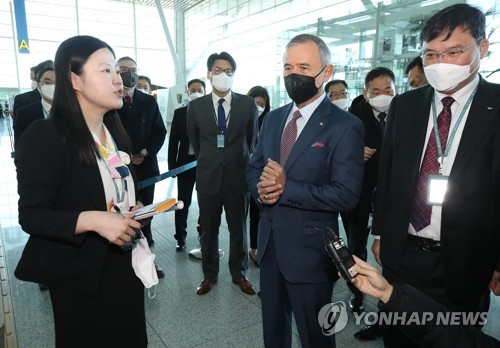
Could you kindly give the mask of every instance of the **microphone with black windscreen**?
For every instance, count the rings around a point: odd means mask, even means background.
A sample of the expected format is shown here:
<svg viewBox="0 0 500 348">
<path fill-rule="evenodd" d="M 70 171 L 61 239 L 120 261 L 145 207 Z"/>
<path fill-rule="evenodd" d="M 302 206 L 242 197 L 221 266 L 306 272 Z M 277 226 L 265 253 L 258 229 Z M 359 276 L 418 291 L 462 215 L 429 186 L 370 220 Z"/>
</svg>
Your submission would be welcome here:
<svg viewBox="0 0 500 348">
<path fill-rule="evenodd" d="M 323 229 L 323 236 L 325 244 L 325 248 L 327 252 L 333 261 L 338 270 L 344 279 L 349 282 L 357 273 L 354 268 L 355 262 L 351 252 L 347 247 L 342 238 L 341 238 L 329 227 L 325 226 Z"/>
</svg>

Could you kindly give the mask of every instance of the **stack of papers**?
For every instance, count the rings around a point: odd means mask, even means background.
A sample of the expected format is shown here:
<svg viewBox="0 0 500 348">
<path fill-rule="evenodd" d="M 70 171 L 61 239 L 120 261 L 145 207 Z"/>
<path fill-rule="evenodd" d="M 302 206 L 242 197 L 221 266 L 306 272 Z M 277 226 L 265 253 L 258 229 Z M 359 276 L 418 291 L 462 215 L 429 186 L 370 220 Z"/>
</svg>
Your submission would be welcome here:
<svg viewBox="0 0 500 348">
<path fill-rule="evenodd" d="M 159 214 L 166 212 L 178 210 L 183 208 L 183 201 L 178 201 L 174 198 L 170 198 L 161 202 L 153 203 L 137 210 L 136 209 L 133 219 L 136 220 L 140 220 Z"/>
</svg>

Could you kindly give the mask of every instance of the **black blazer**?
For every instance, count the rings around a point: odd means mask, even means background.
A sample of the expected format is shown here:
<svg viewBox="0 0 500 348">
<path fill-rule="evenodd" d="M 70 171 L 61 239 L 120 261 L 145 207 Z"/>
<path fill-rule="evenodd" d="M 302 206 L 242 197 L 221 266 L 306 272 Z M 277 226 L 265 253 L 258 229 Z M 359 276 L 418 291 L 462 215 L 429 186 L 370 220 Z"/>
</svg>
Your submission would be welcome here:
<svg viewBox="0 0 500 348">
<path fill-rule="evenodd" d="M 389 301 L 385 304 L 379 302 L 380 309 L 384 311 L 391 312 L 419 313 L 419 319 L 424 318 L 423 312 L 429 313 L 433 313 L 433 318 L 426 320 L 425 325 L 402 325 L 397 327 L 421 347 L 428 347 L 479 348 L 500 348 L 500 341 L 484 333 L 479 329 L 471 325 L 443 325 L 437 323 L 437 313 L 444 313 L 449 312 L 449 310 L 417 289 L 408 285 L 394 284 L 393 292 Z M 479 316 L 479 320 L 484 319 Z"/>
<path fill-rule="evenodd" d="M 363 182 L 362 197 L 370 196 L 370 200 L 374 189 L 376 185 L 379 166 L 379 160 L 383 136 L 383 131 L 374 115 L 373 111 L 362 95 L 360 95 L 354 99 L 348 111 L 363 121 L 365 133 L 364 146 L 377 149 L 377 150 L 369 160 L 365 162 L 364 169 L 364 177 Z"/>
<path fill-rule="evenodd" d="M 169 170 L 179 167 L 189 162 L 188 156 L 189 150 L 189 140 L 187 132 L 186 118 L 187 112 L 187 106 L 181 107 L 175 110 L 174 113 L 170 131 L 168 150 L 168 164 Z"/>
<path fill-rule="evenodd" d="M 230 113 L 224 148 L 217 148 L 217 137 L 218 131 L 212 93 L 189 102 L 187 113 L 187 125 L 188 135 L 194 150 L 197 160 L 197 168 L 196 179 L 197 191 L 203 194 L 214 195 L 220 191 L 223 177 L 228 179 L 227 185 L 234 194 L 242 194 L 248 191 L 245 176 L 245 170 L 258 133 L 257 117 L 258 113 L 256 104 L 254 99 L 245 95 L 232 92 Z"/>
<path fill-rule="evenodd" d="M 39 89 L 34 89 L 34 90 L 20 94 L 16 96 L 15 95 L 14 101 L 13 112 L 15 117 L 17 116 L 17 112 L 21 107 L 30 105 L 39 101 L 43 98 L 38 90 Z"/>
<path fill-rule="evenodd" d="M 101 286 L 103 269 L 108 252 L 123 253 L 119 247 L 109 244 L 107 240 L 96 233 L 75 234 L 75 228 L 80 212 L 94 210 L 106 211 L 105 193 L 97 164 L 93 165 L 86 165 L 78 159 L 78 155 L 71 144 L 71 138 L 65 135 L 64 130 L 53 118 L 34 122 L 27 130 L 17 146 L 15 161 L 17 172 L 19 198 L 19 222 L 23 230 L 30 236 L 15 272 L 16 277 L 22 280 L 41 283 L 53 287 L 91 295 L 98 295 Z M 131 251 L 125 255 L 131 264 Z"/>
<path fill-rule="evenodd" d="M 157 154 L 163 146 L 167 131 L 156 101 L 153 96 L 146 94 L 135 89 L 134 93 L 132 106 L 130 107 L 124 102 L 123 107 L 118 112 L 123 125 L 127 132 L 131 140 L 133 154 L 137 154 L 144 148 L 148 151 L 148 155 L 140 165 L 134 166 L 137 174 L 138 180 L 143 180 L 160 174 L 158 165 Z"/>
<path fill-rule="evenodd" d="M 14 120 L 13 124 L 15 145 L 16 147 L 22 133 L 35 121 L 39 119 L 44 119 L 45 117 L 41 99 L 39 101 L 29 105 L 21 107 L 17 110 L 17 114 Z"/>
<path fill-rule="evenodd" d="M 448 188 L 442 209 L 441 224 L 441 251 L 446 290 L 449 297 L 457 303 L 469 301 L 474 298 L 479 298 L 487 289 L 494 270 L 500 270 L 500 174 L 500 85 L 489 83 L 481 78 L 459 144 L 458 150 L 449 179 Z M 401 94 L 394 98 L 389 111 L 383 142 L 375 203 L 375 215 L 373 225 L 373 233 L 381 236 L 381 259 L 384 267 L 394 270 L 398 269 L 408 231 L 410 212 L 414 199 L 421 158 L 427 131 L 431 101 L 435 92 L 432 87 L 428 86 Z"/>
</svg>

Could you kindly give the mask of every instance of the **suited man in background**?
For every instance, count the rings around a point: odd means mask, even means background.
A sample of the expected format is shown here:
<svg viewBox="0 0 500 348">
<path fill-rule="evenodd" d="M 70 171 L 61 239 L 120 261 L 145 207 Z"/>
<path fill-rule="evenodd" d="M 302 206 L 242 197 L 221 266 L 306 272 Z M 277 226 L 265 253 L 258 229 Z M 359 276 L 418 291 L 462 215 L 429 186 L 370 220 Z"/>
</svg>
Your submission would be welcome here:
<svg viewBox="0 0 500 348">
<path fill-rule="evenodd" d="M 318 321 L 318 315 L 322 307 L 330 303 L 334 284 L 337 278 L 336 268 L 325 250 L 322 230 L 326 225 L 338 233 L 338 212 L 351 210 L 358 202 L 361 189 L 363 169 L 363 126 L 360 120 L 332 104 L 323 91 L 322 84 L 329 80 L 334 70 L 330 62 L 330 52 L 324 41 L 314 35 L 304 34 L 294 37 L 288 44 L 283 58 L 284 66 L 283 74 L 287 93 L 294 102 L 271 112 L 262 125 L 256 149 L 253 153 L 246 172 L 249 189 L 253 197 L 260 202 L 261 214 L 259 230 L 257 259 L 260 265 L 264 342 L 266 347 L 291 347 L 291 316 L 293 312 L 299 333 L 302 347 L 335 347 L 335 336 L 324 335 Z"/>
<path fill-rule="evenodd" d="M 54 67 L 54 62 L 51 60 L 46 60 L 31 68 L 30 71 L 30 78 L 32 82 L 32 89 L 31 91 L 16 95 L 14 99 L 13 114 L 14 119 L 17 114 L 18 109 L 25 106 L 35 103 L 41 100 L 42 96 L 38 88 L 38 84 L 37 77 L 39 73 L 43 68 L 48 67 Z"/>
<path fill-rule="evenodd" d="M 194 150 L 189 141 L 187 130 L 186 118 L 188 106 L 177 108 L 174 112 L 169 138 L 168 155 L 168 164 L 169 170 L 174 169 L 196 160 Z M 192 195 L 196 179 L 196 166 L 177 175 L 177 183 L 178 199 L 184 203 L 183 209 L 175 210 L 175 233 L 174 237 L 177 241 L 176 247 L 176 251 L 184 251 L 186 248 L 187 224 L 189 209 L 192 199 Z M 205 95 L 205 82 L 198 79 L 193 79 L 188 82 L 188 93 L 190 100 L 194 100 Z"/>
<path fill-rule="evenodd" d="M 367 261 L 367 241 L 370 231 L 369 226 L 369 218 L 372 211 L 372 199 L 377 180 L 379 157 L 379 151 L 381 147 L 386 118 L 390 103 L 397 91 L 394 74 L 390 69 L 383 67 L 377 67 L 368 72 L 365 78 L 364 89 L 359 101 L 354 102 L 349 112 L 356 116 L 363 122 L 365 131 L 364 156 L 365 161 L 362 191 L 360 201 L 356 208 L 347 213 L 348 227 L 347 237 L 350 250 L 362 260 Z M 359 313 L 364 310 L 363 295 L 355 286 L 349 286 L 353 294 L 349 302 L 351 311 Z"/>
<path fill-rule="evenodd" d="M 377 186 L 373 232 L 376 238 L 372 247 L 376 259 L 382 266 L 384 275 L 391 283 L 406 283 L 415 287 L 452 311 L 469 313 L 488 312 L 489 302 L 488 283 L 500 283 L 500 176 L 500 86 L 486 81 L 478 74 L 481 59 L 486 55 L 489 46 L 485 31 L 485 16 L 478 8 L 465 4 L 456 4 L 439 11 L 427 21 L 420 35 L 423 46 L 422 56 L 425 74 L 430 85 L 407 92 L 394 98 L 389 111 L 380 160 L 380 168 Z M 415 347 L 395 326 L 386 326 L 384 341 L 387 347 Z M 435 183 L 447 183 L 444 197 L 428 196 L 429 180 Z"/>
<path fill-rule="evenodd" d="M 138 81 L 137 66 L 136 62 L 130 57 L 122 57 L 117 61 L 124 88 L 124 102 L 122 108 L 118 111 L 121 121 L 131 140 L 132 144 L 132 161 L 139 181 L 151 178 L 160 174 L 158 165 L 157 154 L 162 147 L 167 133 L 165 125 L 154 97 L 148 94 L 138 91 L 136 87 Z M 139 190 L 140 200 L 144 205 L 153 204 L 155 186 L 152 185 Z M 142 227 L 142 231 L 150 246 L 154 245 L 150 223 Z M 160 279 L 165 276 L 164 272 L 159 266 L 155 264 L 157 274 Z"/>
<path fill-rule="evenodd" d="M 222 211 L 224 209 L 230 235 L 229 267 L 233 283 L 238 285 L 243 292 L 250 295 L 256 294 L 252 285 L 245 275 L 248 267 L 246 220 L 246 215 L 249 197 L 245 177 L 245 169 L 257 135 L 257 107 L 254 99 L 231 91 L 233 77 L 237 64 L 228 52 L 211 54 L 207 61 L 207 78 L 212 84 L 212 93 L 189 102 L 187 113 L 187 131 L 197 159 L 196 182 L 201 223 L 201 234 L 202 266 L 204 277 L 197 289 L 197 295 L 207 294 L 218 280 L 219 264 L 218 237 Z"/>
<path fill-rule="evenodd" d="M 15 145 L 17 145 L 21 135 L 33 122 L 39 119 L 43 119 L 49 117 L 53 99 L 55 87 L 55 74 L 54 67 L 49 65 L 41 69 L 38 73 L 37 79 L 38 87 L 37 87 L 43 97 L 38 101 L 26 106 L 22 107 L 17 110 L 17 116 L 14 120 L 13 124 Z"/>
</svg>

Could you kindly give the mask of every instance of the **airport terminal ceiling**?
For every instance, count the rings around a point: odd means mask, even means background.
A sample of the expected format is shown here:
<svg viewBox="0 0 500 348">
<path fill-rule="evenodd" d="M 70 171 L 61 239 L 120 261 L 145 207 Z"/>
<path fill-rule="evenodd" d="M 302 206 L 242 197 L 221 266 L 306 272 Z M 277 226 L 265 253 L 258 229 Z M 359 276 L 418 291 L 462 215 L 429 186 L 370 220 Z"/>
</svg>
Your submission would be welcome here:
<svg viewBox="0 0 500 348">
<path fill-rule="evenodd" d="M 168 9 L 172 9 L 177 11 L 184 12 L 190 8 L 199 4 L 206 0 L 159 0 L 161 4 L 162 8 Z M 140 5 L 151 6 L 156 6 L 156 0 L 111 0 L 114 1 L 120 2 L 135 3 Z"/>
</svg>

